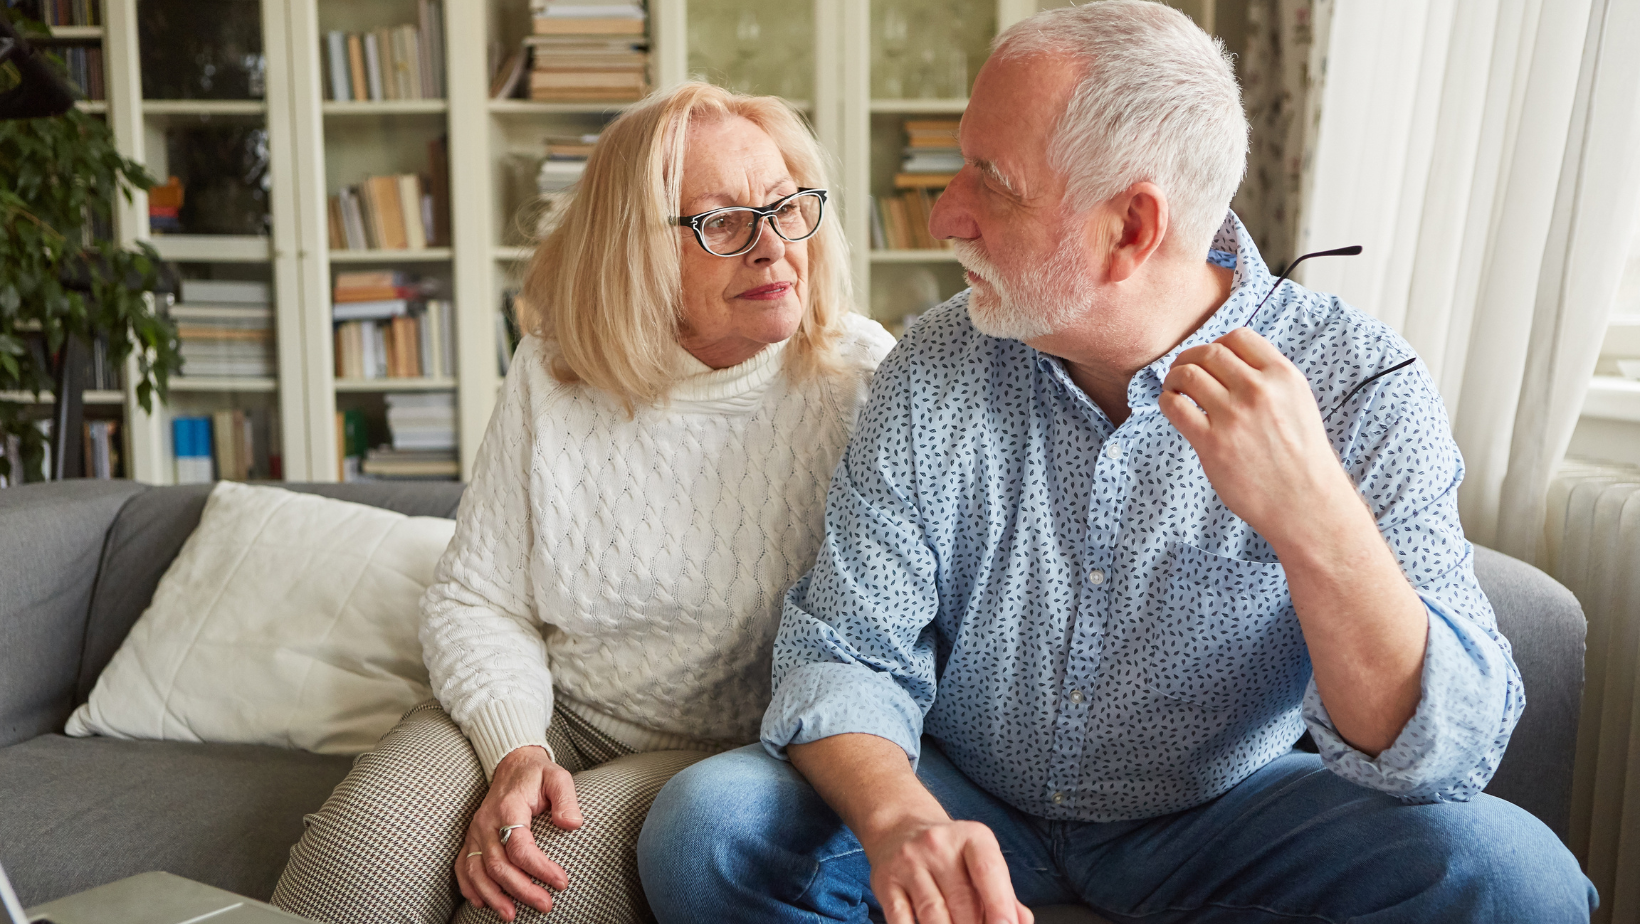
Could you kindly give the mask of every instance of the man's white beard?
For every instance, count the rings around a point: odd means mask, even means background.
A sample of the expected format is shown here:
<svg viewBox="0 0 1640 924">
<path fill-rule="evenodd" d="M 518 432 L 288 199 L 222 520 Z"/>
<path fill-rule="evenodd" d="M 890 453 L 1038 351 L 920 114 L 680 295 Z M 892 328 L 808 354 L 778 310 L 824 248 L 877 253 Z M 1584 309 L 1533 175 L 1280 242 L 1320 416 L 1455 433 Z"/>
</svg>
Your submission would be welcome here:
<svg viewBox="0 0 1640 924">
<path fill-rule="evenodd" d="M 972 286 L 968 306 L 971 322 L 982 333 L 993 337 L 1026 341 L 1061 332 L 1077 314 L 1091 305 L 1095 297 L 1093 282 L 1086 268 L 1083 252 L 1074 240 L 1066 239 L 1046 264 L 1028 269 L 1018 281 L 1008 282 L 986 257 L 978 245 L 970 241 L 954 241 L 954 250 L 963 266 L 985 281 L 986 286 Z"/>
</svg>

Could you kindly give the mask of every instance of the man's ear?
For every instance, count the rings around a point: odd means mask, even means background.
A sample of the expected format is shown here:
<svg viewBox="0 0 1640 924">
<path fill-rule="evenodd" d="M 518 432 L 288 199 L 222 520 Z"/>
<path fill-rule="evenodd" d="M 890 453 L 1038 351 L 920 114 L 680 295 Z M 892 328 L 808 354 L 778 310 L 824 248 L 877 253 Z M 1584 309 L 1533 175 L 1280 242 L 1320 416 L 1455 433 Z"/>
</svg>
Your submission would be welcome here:
<svg viewBox="0 0 1640 924">
<path fill-rule="evenodd" d="M 1161 189 L 1149 181 L 1140 181 L 1109 200 L 1107 214 L 1112 223 L 1107 278 L 1113 282 L 1121 282 L 1131 277 L 1157 252 L 1169 229 L 1170 221 L 1169 205 Z"/>
</svg>

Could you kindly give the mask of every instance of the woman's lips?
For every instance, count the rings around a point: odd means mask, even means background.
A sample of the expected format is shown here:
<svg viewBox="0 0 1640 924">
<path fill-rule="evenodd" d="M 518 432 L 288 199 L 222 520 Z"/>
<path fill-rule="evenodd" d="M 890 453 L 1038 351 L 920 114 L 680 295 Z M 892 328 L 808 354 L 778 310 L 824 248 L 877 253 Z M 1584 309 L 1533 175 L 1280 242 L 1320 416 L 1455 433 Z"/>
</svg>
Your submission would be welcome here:
<svg viewBox="0 0 1640 924">
<path fill-rule="evenodd" d="M 792 284 L 788 282 L 779 282 L 753 288 L 740 293 L 737 298 L 760 300 L 773 300 L 781 298 L 791 289 Z"/>
</svg>

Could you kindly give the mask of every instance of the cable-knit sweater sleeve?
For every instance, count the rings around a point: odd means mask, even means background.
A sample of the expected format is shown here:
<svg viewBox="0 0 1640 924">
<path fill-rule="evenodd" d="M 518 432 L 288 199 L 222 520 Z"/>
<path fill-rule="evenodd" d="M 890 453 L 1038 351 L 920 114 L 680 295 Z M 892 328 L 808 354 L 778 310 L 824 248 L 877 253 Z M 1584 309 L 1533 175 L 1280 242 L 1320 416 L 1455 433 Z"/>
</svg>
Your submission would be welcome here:
<svg viewBox="0 0 1640 924">
<path fill-rule="evenodd" d="M 536 530 L 529 485 L 535 437 L 532 392 L 549 388 L 540 341 L 530 336 L 521 344 L 513 360 L 497 406 L 478 451 L 471 479 L 459 507 L 455 533 L 421 602 L 420 638 L 435 695 L 472 743 L 487 775 L 493 775 L 496 764 L 511 750 L 532 745 L 547 747 L 545 737 L 553 702 L 553 683 L 533 599 L 531 567 Z"/>
</svg>

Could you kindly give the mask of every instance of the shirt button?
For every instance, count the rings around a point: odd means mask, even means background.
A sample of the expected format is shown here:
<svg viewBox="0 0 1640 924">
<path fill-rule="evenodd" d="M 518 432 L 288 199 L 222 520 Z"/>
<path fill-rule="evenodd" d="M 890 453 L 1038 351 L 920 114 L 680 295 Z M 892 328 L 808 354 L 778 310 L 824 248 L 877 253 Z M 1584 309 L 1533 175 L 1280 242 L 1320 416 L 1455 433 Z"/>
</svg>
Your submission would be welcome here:
<svg viewBox="0 0 1640 924">
<path fill-rule="evenodd" d="M 1099 585 L 1103 583 L 1105 579 L 1105 572 L 1101 569 L 1095 568 L 1090 571 L 1088 578 L 1090 582 L 1095 585 Z"/>
<path fill-rule="evenodd" d="M 1111 459 L 1119 459 L 1122 453 L 1121 445 L 1115 442 L 1111 442 L 1106 444 L 1104 452 L 1107 457 Z"/>
<path fill-rule="evenodd" d="M 1065 798 L 1063 792 L 1055 791 L 1051 796 L 1051 801 L 1057 805 L 1063 803 Z"/>
<path fill-rule="evenodd" d="M 1080 690 L 1072 690 L 1068 697 L 1071 702 L 1079 704 L 1083 701 L 1084 697 Z"/>
</svg>

